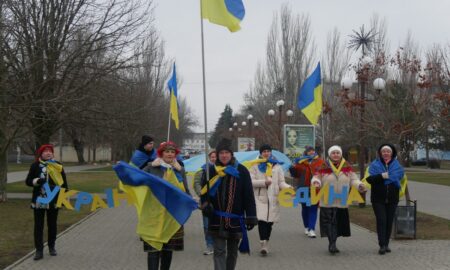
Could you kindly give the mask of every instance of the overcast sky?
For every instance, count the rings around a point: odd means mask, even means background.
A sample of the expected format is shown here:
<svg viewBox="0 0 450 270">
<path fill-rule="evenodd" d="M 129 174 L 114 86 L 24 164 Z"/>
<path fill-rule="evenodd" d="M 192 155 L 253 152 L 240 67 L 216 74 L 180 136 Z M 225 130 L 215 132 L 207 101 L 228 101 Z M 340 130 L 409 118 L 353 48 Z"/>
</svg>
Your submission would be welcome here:
<svg viewBox="0 0 450 270">
<path fill-rule="evenodd" d="M 313 37 L 318 47 L 318 58 L 325 47 L 327 33 L 335 27 L 346 37 L 363 24 L 369 25 L 371 16 L 376 13 L 387 21 L 391 50 L 398 47 L 410 31 L 422 49 L 434 43 L 450 44 L 450 0 L 340 0 L 243 0 L 246 11 L 246 16 L 241 24 L 242 30 L 232 34 L 224 27 L 204 21 L 207 93 L 208 107 L 208 131 L 213 129 L 226 104 L 230 104 L 234 111 L 238 110 L 243 103 L 243 95 L 248 89 L 253 80 L 257 63 L 264 60 L 267 35 L 271 24 L 274 12 L 278 12 L 283 3 L 289 3 L 294 13 L 310 15 Z M 154 13 L 156 26 L 165 42 L 167 55 L 175 60 L 182 83 L 178 93 L 186 98 L 199 120 L 203 124 L 203 109 L 200 22 L 199 0 L 156 0 Z M 203 125 L 195 129 L 203 132 Z"/>
</svg>

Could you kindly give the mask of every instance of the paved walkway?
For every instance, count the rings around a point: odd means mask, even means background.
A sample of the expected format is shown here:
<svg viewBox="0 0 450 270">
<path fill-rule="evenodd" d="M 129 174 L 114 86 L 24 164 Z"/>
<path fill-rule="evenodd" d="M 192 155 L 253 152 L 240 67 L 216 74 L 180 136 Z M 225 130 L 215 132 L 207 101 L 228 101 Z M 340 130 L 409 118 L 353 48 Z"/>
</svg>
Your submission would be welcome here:
<svg viewBox="0 0 450 270">
<path fill-rule="evenodd" d="M 299 225 L 299 209 L 291 209 L 283 208 L 281 212 L 281 222 L 275 226 L 270 243 L 272 253 L 266 258 L 260 257 L 257 253 L 258 246 L 257 229 L 250 232 L 251 247 L 254 253 L 250 256 L 244 255 L 239 257 L 237 269 L 255 270 L 270 269 L 356 269 L 362 267 L 366 270 L 390 269 L 403 270 L 416 270 L 430 269 L 439 270 L 450 269 L 450 241 L 427 241 L 413 240 L 393 241 L 391 245 L 392 253 L 381 256 L 377 254 L 377 244 L 376 235 L 360 227 L 352 225 L 352 238 L 339 238 L 338 243 L 341 253 L 335 256 L 329 255 L 327 251 L 327 240 L 323 238 L 310 239 L 302 234 L 303 227 Z M 142 244 L 135 233 L 136 215 L 134 207 L 128 206 L 123 206 L 115 209 L 102 209 L 58 237 L 57 242 L 58 257 L 50 257 L 45 249 L 44 260 L 33 262 L 31 253 L 18 263 L 6 269 L 140 269 L 146 269 L 146 255 L 142 249 Z M 204 246 L 200 213 L 196 211 L 185 227 L 185 251 L 175 253 L 171 269 L 176 270 L 213 269 L 212 256 L 205 256 L 201 253 Z"/>
<path fill-rule="evenodd" d="M 85 170 L 100 168 L 107 167 L 107 165 L 81 165 L 77 166 L 70 166 L 64 167 L 65 172 L 67 173 L 84 171 Z M 26 177 L 27 177 L 28 171 L 20 171 L 16 172 L 11 172 L 7 174 L 7 183 L 12 183 L 16 182 L 25 181 Z"/>
</svg>

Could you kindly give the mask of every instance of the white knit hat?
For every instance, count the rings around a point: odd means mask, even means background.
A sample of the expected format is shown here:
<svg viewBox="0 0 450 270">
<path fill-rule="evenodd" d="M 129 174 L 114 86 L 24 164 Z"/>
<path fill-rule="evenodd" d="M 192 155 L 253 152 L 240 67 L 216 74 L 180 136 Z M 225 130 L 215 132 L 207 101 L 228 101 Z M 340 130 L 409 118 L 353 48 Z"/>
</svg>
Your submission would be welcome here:
<svg viewBox="0 0 450 270">
<path fill-rule="evenodd" d="M 340 146 L 336 145 L 332 146 L 328 149 L 328 156 L 331 156 L 331 153 L 334 151 L 339 151 L 341 154 L 342 156 L 343 151 L 342 153 L 342 148 Z"/>
<path fill-rule="evenodd" d="M 379 150 L 382 151 L 384 149 L 389 149 L 392 153 L 393 151 L 393 150 L 389 145 L 385 145 Z"/>
</svg>

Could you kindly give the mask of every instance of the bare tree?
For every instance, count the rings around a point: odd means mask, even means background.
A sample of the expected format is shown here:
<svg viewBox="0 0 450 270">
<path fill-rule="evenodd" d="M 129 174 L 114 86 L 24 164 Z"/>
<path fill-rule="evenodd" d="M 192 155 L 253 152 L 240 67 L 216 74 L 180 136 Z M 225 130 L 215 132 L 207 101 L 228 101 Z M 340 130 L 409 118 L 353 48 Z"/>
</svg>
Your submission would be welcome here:
<svg viewBox="0 0 450 270">
<path fill-rule="evenodd" d="M 272 25 L 267 39 L 265 64 L 258 64 L 254 81 L 249 90 L 244 97 L 247 108 L 252 108 L 252 112 L 257 119 L 261 119 L 260 123 L 263 131 L 262 137 L 268 141 L 272 141 L 280 143 L 278 140 L 280 129 L 274 122 L 267 117 L 267 111 L 275 106 L 274 100 L 282 98 L 286 101 L 286 107 L 295 110 L 293 122 L 298 123 L 307 121 L 297 108 L 297 100 L 298 90 L 308 74 L 312 70 L 315 51 L 311 34 L 311 25 L 309 15 L 294 15 L 288 5 L 283 5 L 279 13 L 274 15 Z"/>
</svg>

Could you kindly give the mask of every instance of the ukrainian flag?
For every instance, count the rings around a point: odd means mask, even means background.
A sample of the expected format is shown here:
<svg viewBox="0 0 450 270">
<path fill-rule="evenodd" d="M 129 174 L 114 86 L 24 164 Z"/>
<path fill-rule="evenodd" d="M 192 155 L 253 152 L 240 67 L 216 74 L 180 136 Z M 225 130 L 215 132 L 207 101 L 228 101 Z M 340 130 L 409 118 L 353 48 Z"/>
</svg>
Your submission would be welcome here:
<svg viewBox="0 0 450 270">
<path fill-rule="evenodd" d="M 173 73 L 171 78 L 168 82 L 168 86 L 170 93 L 170 109 L 171 117 L 175 123 L 176 130 L 177 129 L 179 129 L 178 105 L 177 98 L 177 86 L 176 71 L 176 67 L 174 62 L 173 69 Z"/>
<path fill-rule="evenodd" d="M 154 175 L 148 173 L 121 161 L 113 167 L 124 186 L 124 191 L 134 200 L 138 215 L 137 233 L 146 242 L 157 250 L 161 250 L 164 244 L 168 242 L 172 237 L 190 217 L 192 212 L 198 208 L 197 202 L 184 192 L 174 185 L 178 182 L 174 173 L 169 175 L 168 179 L 162 179 Z"/>
<path fill-rule="evenodd" d="M 320 61 L 312 74 L 308 77 L 299 91 L 298 98 L 298 106 L 307 118 L 313 125 L 317 124 L 319 117 L 322 111 L 322 91 L 321 76 Z"/>
<path fill-rule="evenodd" d="M 201 0 L 202 10 L 202 18 L 207 19 L 212 23 L 217 24 L 224 26 L 228 28 L 230 32 L 235 32 L 240 30 L 240 22 L 244 18 L 245 14 L 245 9 L 242 0 Z"/>
</svg>

